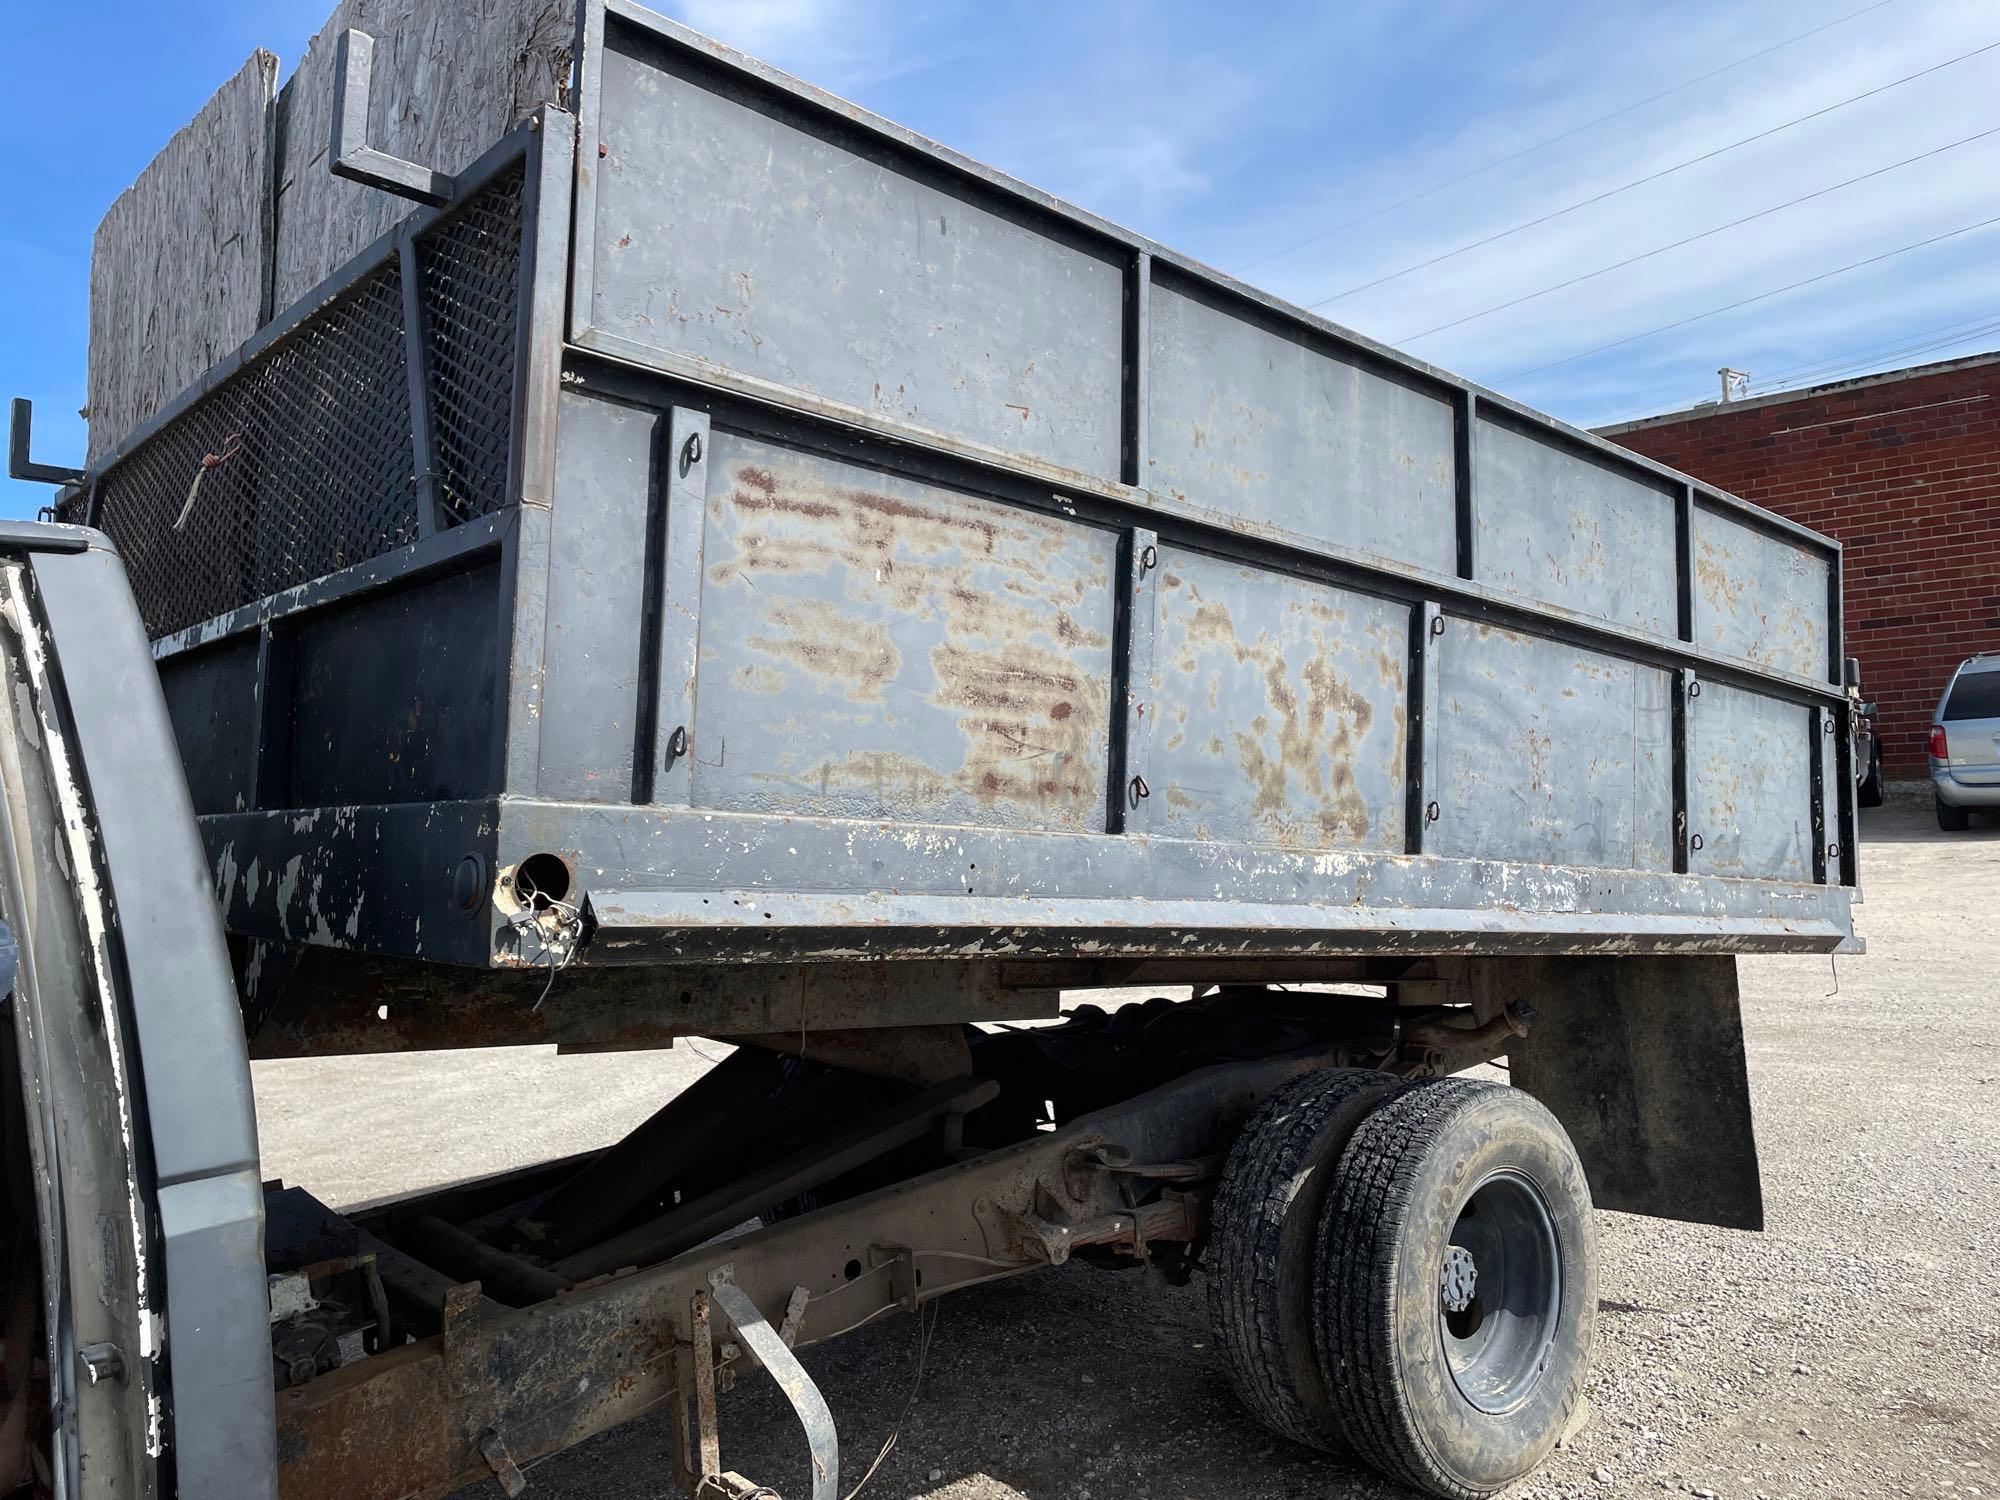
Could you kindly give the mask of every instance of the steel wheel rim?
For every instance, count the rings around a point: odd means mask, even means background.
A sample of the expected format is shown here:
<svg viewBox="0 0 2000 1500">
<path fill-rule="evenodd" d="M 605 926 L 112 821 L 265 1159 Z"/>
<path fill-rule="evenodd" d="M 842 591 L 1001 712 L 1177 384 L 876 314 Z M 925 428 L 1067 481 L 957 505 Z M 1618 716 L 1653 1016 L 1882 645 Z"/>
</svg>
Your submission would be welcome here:
<svg viewBox="0 0 2000 1500">
<path fill-rule="evenodd" d="M 1546 1366 L 1558 1327 L 1562 1289 L 1562 1259 L 1552 1211 L 1536 1183 L 1518 1171 L 1503 1168 L 1484 1177 L 1464 1198 L 1437 1267 L 1437 1328 L 1441 1356 L 1461 1397 L 1481 1412 L 1500 1416 L 1527 1401 Z M 1464 1274 L 1469 1260 L 1474 1275 Z"/>
</svg>

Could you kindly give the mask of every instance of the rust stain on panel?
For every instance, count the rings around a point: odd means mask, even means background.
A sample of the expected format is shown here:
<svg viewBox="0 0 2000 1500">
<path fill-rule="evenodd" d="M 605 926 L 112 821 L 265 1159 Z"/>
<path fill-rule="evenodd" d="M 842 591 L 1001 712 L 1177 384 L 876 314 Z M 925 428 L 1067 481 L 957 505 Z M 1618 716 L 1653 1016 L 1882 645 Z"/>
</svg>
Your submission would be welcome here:
<svg viewBox="0 0 2000 1500">
<path fill-rule="evenodd" d="M 730 688 L 719 715 L 737 730 L 730 796 L 772 808 L 1071 828 L 1098 825 L 1108 771 L 1112 544 L 1107 536 L 1069 521 L 891 476 L 874 477 L 845 463 L 724 437 L 747 461 L 719 464 L 728 481 L 710 500 L 703 657 L 728 668 Z M 853 716 L 831 715 L 823 704 L 829 690 L 857 708 Z M 740 622 L 734 642 L 708 633 L 724 617 Z M 748 709 L 743 689 L 785 707 Z M 755 751 L 738 750 L 751 731 L 760 741 Z"/>
<path fill-rule="evenodd" d="M 1700 610 L 1696 618 L 1702 642 L 1769 667 L 1817 677 L 1824 670 L 1828 565 L 1789 543 L 1700 512 L 1693 536 L 1693 555 Z"/>
<path fill-rule="evenodd" d="M 1199 837 L 1233 817 L 1252 826 L 1228 832 L 1294 848 L 1398 842 L 1406 715 L 1404 708 L 1406 615 L 1330 588 L 1254 575 L 1251 570 L 1204 564 L 1170 575 L 1179 595 L 1168 615 L 1160 688 L 1179 724 L 1186 725 L 1193 704 L 1221 721 L 1190 755 L 1184 728 L 1162 744 L 1173 756 L 1174 776 L 1165 778 L 1168 810 L 1181 830 Z M 1370 734 L 1386 710 L 1388 734 Z M 1238 620 L 1246 601 L 1256 604 L 1253 618 Z M 1199 767 L 1202 759 L 1219 761 L 1210 771 Z"/>
<path fill-rule="evenodd" d="M 846 695 L 857 701 L 881 702 L 884 685 L 895 677 L 901 666 L 901 657 L 881 623 L 856 619 L 826 600 L 798 599 L 773 605 L 766 616 L 776 633 L 748 636 L 747 644 L 762 653 L 796 665 L 814 677 L 836 679 L 845 684 Z"/>
</svg>

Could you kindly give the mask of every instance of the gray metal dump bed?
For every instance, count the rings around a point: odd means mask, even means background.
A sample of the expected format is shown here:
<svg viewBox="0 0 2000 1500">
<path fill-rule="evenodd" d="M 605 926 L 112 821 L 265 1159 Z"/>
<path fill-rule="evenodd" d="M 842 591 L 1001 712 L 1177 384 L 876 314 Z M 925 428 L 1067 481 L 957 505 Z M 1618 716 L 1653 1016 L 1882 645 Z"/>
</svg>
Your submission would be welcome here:
<svg viewBox="0 0 2000 1500">
<path fill-rule="evenodd" d="M 1848 941 L 1855 858 L 1838 544 L 1225 278 L 620 0 L 585 5 L 570 89 L 449 179 L 354 156 L 448 200 L 413 213 L 162 412 L 101 452 L 67 509 L 116 538 L 148 623 L 231 929 L 249 937 L 476 966 L 676 960 L 1828 950 Z"/>
</svg>

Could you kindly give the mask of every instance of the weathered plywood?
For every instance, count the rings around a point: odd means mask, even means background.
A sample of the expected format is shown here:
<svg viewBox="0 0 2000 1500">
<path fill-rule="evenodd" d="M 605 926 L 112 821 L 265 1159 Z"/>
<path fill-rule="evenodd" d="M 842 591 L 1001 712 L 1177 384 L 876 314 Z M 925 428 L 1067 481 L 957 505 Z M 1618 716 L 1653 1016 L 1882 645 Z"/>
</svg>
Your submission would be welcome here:
<svg viewBox="0 0 2000 1500">
<path fill-rule="evenodd" d="M 1662 636 L 1673 637 L 1677 627 L 1674 500 L 1665 482 L 1554 444 L 1538 432 L 1516 425 L 1481 419 L 1475 440 L 1475 552 L 1480 580 L 1527 597 Z"/>
<path fill-rule="evenodd" d="M 1439 394 L 1392 378 L 1354 359 L 1248 319 L 1241 310 L 1191 285 L 1160 282 L 1152 290 L 1150 322 L 1150 450 L 1143 482 L 1156 492 L 1265 528 L 1450 574 L 1456 569 L 1453 410 Z"/>
<path fill-rule="evenodd" d="M 1704 505 L 1697 505 L 1692 518 L 1696 641 L 1773 670 L 1826 679 L 1830 665 L 1827 637 L 1832 564 L 1831 555 L 1781 534 L 1752 526 Z"/>
<path fill-rule="evenodd" d="M 279 59 L 258 50 L 173 139 L 105 214 L 93 240 L 88 361 L 89 455 L 93 462 L 256 330 L 262 305 L 270 220 L 271 110 Z"/>
<path fill-rule="evenodd" d="M 341 32 L 352 26 L 375 37 L 369 142 L 383 151 L 448 172 L 462 171 L 540 103 L 567 99 L 576 22 L 576 0 L 343 0 L 310 45 L 281 97 L 274 280 L 275 307 L 282 311 L 414 208 L 408 200 L 332 176 L 327 162 L 336 49 Z"/>
</svg>

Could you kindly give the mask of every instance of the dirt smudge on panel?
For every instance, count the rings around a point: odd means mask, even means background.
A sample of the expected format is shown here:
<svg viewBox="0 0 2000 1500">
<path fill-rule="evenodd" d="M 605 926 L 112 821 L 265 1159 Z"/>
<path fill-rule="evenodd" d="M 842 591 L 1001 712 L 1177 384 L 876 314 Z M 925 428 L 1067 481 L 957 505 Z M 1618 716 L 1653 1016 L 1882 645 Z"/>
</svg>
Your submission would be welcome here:
<svg viewBox="0 0 2000 1500">
<path fill-rule="evenodd" d="M 1707 536 L 1698 534 L 1695 538 L 1695 569 L 1702 601 L 1707 607 L 1721 615 L 1733 614 L 1737 607 L 1730 559 Z"/>
<path fill-rule="evenodd" d="M 1768 667 L 1815 677 L 1824 669 L 1827 571 L 1789 543 L 1761 537 L 1733 524 L 1718 520 L 1695 532 L 1695 571 L 1702 612 L 1698 617 L 1703 641 Z M 1774 564 L 1774 550 L 1782 560 Z"/>
</svg>

